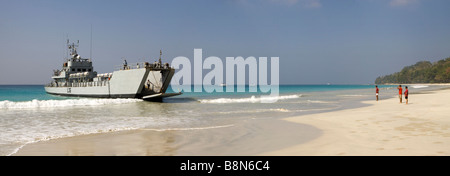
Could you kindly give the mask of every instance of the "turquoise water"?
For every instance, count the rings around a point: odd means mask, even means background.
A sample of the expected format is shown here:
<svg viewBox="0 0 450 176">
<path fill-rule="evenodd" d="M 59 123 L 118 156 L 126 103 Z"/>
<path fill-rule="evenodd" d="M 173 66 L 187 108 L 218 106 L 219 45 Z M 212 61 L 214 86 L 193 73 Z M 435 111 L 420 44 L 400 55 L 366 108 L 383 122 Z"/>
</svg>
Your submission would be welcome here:
<svg viewBox="0 0 450 176">
<path fill-rule="evenodd" d="M 17 102 L 21 101 L 42 100 L 55 100 L 72 99 L 67 97 L 58 96 L 47 94 L 44 89 L 44 85 L 0 85 L 0 102 L 5 100 Z M 332 91 L 342 90 L 363 89 L 373 89 L 374 85 L 279 85 L 279 94 L 291 94 L 309 92 Z M 217 92 L 209 93 L 205 91 L 201 92 L 182 92 L 184 93 L 183 97 L 201 97 L 205 98 L 220 97 L 236 97 L 248 95 L 255 95 L 270 94 L 268 93 L 262 93 L 257 87 L 257 92 L 250 92 L 248 86 L 245 87 L 245 92 L 237 92 L 237 89 L 235 85 L 235 92 L 226 92 L 226 88 L 223 86 L 223 92 Z M 169 86 L 168 92 L 174 92 Z M 394 87 L 392 86 L 384 86 L 384 85 L 380 87 Z"/>
<path fill-rule="evenodd" d="M 257 92 L 217 92 L 213 93 L 199 92 L 186 92 L 179 96 L 164 99 L 164 103 L 143 101 L 138 99 L 108 99 L 86 98 L 71 98 L 46 94 L 43 85 L 0 85 L 0 155 L 11 155 L 27 144 L 53 139 L 97 133 L 106 133 L 118 131 L 137 129 L 144 129 L 161 131 L 178 129 L 189 130 L 207 129 L 231 126 L 244 123 L 251 123 L 251 120 L 280 118 L 298 115 L 328 111 L 357 106 L 362 106 L 357 103 L 363 100 L 375 100 L 375 90 L 373 85 L 280 85 L 278 101 L 271 103 L 262 103 L 265 93 Z M 384 86 L 380 86 L 380 99 L 390 98 L 398 94 L 396 86 Z M 411 86 L 410 91 L 411 97 L 416 91 L 436 89 L 440 86 L 422 86 Z"/>
<path fill-rule="evenodd" d="M 47 94 L 44 89 L 44 86 L 40 85 L 0 85 L 0 101 L 6 100 L 13 101 L 29 101 L 34 99 L 43 100 L 44 100 L 54 99 L 58 97 L 53 97 Z"/>
<path fill-rule="evenodd" d="M 323 92 L 336 91 L 349 90 L 366 89 L 364 90 L 374 89 L 374 85 L 279 85 L 279 95 L 286 95 L 299 94 L 313 92 Z M 202 92 L 192 92 L 194 90 L 192 85 L 191 92 L 183 92 L 183 95 L 187 97 L 193 97 L 212 98 L 225 97 L 232 98 L 249 96 L 254 95 L 256 96 L 261 95 L 269 95 L 271 92 L 264 93 L 266 92 L 261 92 L 259 87 L 256 88 L 257 92 L 249 92 L 249 86 L 245 86 L 245 92 L 237 92 L 237 86 L 235 86 L 234 92 L 226 92 L 226 87 L 222 87 L 222 92 L 217 92 L 209 93 L 203 90 Z M 391 85 L 380 85 L 379 88 L 396 87 Z M 173 91 L 170 87 L 168 90 Z M 178 92 L 177 90 L 173 92 Z"/>
</svg>

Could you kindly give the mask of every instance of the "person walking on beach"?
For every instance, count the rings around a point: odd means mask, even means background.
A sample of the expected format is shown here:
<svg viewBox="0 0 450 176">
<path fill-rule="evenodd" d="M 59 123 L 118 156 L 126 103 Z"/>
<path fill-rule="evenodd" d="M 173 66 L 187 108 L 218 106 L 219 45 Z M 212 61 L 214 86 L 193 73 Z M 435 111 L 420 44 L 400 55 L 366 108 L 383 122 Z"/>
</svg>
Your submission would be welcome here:
<svg viewBox="0 0 450 176">
<path fill-rule="evenodd" d="M 399 95 L 400 103 L 402 103 L 402 88 L 400 84 L 397 89 L 399 90 Z"/>
<path fill-rule="evenodd" d="M 408 103 L 408 94 L 409 96 L 408 88 L 406 85 L 405 88 L 406 89 L 404 93 L 406 102 L 407 105 Z"/>
<path fill-rule="evenodd" d="M 379 97 L 378 99 L 379 91 L 379 90 L 377 86 L 375 86 L 376 88 L 376 101 L 378 101 Z"/>
</svg>

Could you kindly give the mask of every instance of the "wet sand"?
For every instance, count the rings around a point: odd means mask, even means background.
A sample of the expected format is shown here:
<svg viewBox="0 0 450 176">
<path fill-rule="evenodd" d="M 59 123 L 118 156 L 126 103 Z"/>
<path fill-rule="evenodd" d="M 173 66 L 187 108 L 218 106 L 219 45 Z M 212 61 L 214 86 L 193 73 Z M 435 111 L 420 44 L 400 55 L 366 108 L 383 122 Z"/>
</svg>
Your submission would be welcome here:
<svg viewBox="0 0 450 176">
<path fill-rule="evenodd" d="M 309 141 L 314 139 L 321 135 L 321 131 L 314 127 L 308 125 L 292 123 L 278 119 L 256 119 L 250 118 L 241 124 L 226 125 L 216 128 L 209 128 L 177 129 L 161 131 L 149 130 L 145 129 L 78 136 L 72 137 L 49 140 L 26 145 L 13 155 L 40 156 L 81 156 L 91 155 L 100 156 L 106 155 L 109 156 L 124 155 L 143 156 L 156 155 L 161 156 L 184 155 L 199 155 L 203 156 L 218 155 L 256 155 L 263 152 L 277 150 Z"/>
</svg>

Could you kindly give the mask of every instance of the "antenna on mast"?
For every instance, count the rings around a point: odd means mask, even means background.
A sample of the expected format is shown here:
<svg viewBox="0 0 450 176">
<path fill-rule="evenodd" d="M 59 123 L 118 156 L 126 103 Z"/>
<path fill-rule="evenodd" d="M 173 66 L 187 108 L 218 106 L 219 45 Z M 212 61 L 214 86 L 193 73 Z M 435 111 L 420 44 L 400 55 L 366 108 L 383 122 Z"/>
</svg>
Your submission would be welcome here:
<svg viewBox="0 0 450 176">
<path fill-rule="evenodd" d="M 91 29 L 90 33 L 91 31 L 90 35 L 91 33 L 90 38 L 90 59 L 92 59 L 92 23 L 91 25 Z"/>
<path fill-rule="evenodd" d="M 62 52 L 63 56 L 64 61 L 66 58 L 65 59 L 66 55 L 66 47 L 64 45 L 64 39 L 65 41 L 64 36 L 64 32 L 63 35 L 63 41 L 62 39 L 63 43 L 62 46 L 64 46 L 63 49 L 63 54 Z"/>
<path fill-rule="evenodd" d="M 69 45 L 69 43 L 68 32 L 66 35 L 67 44 L 66 42 L 66 47 L 70 46 Z M 69 57 L 69 52 L 67 48 L 66 49 L 66 59 L 70 58 Z"/>
<path fill-rule="evenodd" d="M 160 54 L 159 61 L 160 65 L 162 63 L 161 60 L 162 50 L 160 50 Z"/>
</svg>

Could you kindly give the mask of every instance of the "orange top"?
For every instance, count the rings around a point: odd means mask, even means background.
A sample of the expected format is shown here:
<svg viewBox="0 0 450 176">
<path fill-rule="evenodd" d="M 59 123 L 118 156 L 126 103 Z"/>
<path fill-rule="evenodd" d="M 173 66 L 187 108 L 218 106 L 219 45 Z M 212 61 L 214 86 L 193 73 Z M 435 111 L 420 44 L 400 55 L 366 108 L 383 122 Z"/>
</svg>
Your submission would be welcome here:
<svg viewBox="0 0 450 176">
<path fill-rule="evenodd" d="M 401 87 L 397 88 L 399 89 L 399 93 L 401 96 L 402 92 L 402 88 Z"/>
</svg>

